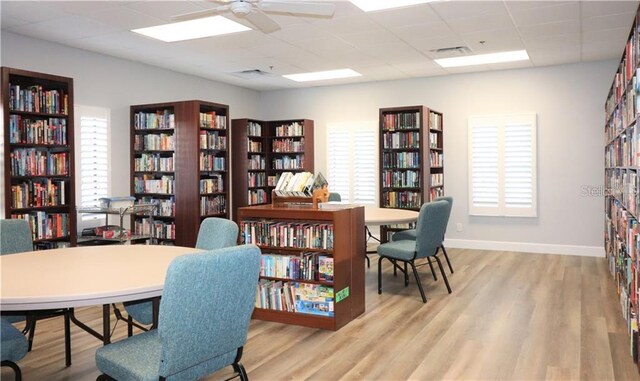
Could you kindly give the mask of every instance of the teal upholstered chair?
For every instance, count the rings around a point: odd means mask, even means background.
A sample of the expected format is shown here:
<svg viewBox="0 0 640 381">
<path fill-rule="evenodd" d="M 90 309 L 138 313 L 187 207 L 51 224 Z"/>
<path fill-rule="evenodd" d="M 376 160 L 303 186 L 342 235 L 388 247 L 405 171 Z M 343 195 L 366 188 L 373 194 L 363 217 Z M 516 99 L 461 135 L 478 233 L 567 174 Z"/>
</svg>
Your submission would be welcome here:
<svg viewBox="0 0 640 381">
<path fill-rule="evenodd" d="M 415 240 L 417 234 L 416 229 L 408 229 L 410 230 L 405 230 L 395 233 L 392 237 L 392 241 L 409 240 Z M 432 201 L 439 201 L 443 200 L 449 202 L 449 211 L 447 219 L 447 225 L 449 219 L 453 203 L 453 197 L 438 197 Z M 444 245 L 441 245 L 441 250 L 442 250 L 451 273 L 454 273 L 452 266 Z M 430 258 L 428 258 L 428 263 L 431 268 L 432 273 L 435 279 L 437 280 Z M 445 231 L 446 234 L 446 228 Z"/>
<path fill-rule="evenodd" d="M 330 192 L 329 194 L 328 201 L 333 201 L 340 202 L 341 200 L 341 195 L 338 193 L 334 192 Z"/>
<path fill-rule="evenodd" d="M 227 219 L 217 218 L 207 218 L 201 222 L 195 247 L 204 250 L 213 250 L 233 246 L 237 244 L 239 229 L 237 224 L 233 221 Z M 134 320 L 144 325 L 149 325 L 153 324 L 153 305 L 152 301 L 147 301 L 137 302 L 129 302 L 124 304 L 125 309 L 129 315 L 127 319 L 129 337 L 133 334 L 133 325 L 145 331 L 145 327 L 134 322 Z"/>
<path fill-rule="evenodd" d="M 406 264 L 410 265 L 416 280 L 423 302 L 426 303 L 426 299 L 415 264 L 415 260 L 421 258 L 434 257 L 437 262 L 449 293 L 451 293 L 451 289 L 443 267 L 441 262 L 437 255 L 442 244 L 450 210 L 450 204 L 446 201 L 442 200 L 423 204 L 420 210 L 417 223 L 416 234 L 416 240 L 402 240 L 394 241 L 382 244 L 378 247 L 379 260 L 378 261 L 378 293 L 381 294 L 382 290 L 382 260 L 386 258 L 391 261 L 394 267 L 404 273 L 405 283 L 406 287 L 408 284 L 408 273 Z M 400 268 L 397 264 L 398 261 L 405 263 L 404 269 Z"/>
<path fill-rule="evenodd" d="M 96 352 L 97 367 L 103 373 L 97 380 L 196 380 L 231 364 L 242 380 L 248 380 L 245 369 L 240 362 L 255 301 L 255 294 L 259 276 L 261 257 L 259 248 L 254 245 L 243 245 L 228 248 L 181 256 L 173 260 L 168 269 L 163 292 L 158 328 L 100 348 Z"/>
<path fill-rule="evenodd" d="M 21 381 L 22 377 L 20 367 L 15 363 L 24 358 L 28 351 L 28 342 L 23 333 L 16 329 L 10 322 L 3 318 L 0 321 L 0 342 L 1 362 L 1 366 L 7 366 L 13 369 L 16 381 Z"/>
</svg>

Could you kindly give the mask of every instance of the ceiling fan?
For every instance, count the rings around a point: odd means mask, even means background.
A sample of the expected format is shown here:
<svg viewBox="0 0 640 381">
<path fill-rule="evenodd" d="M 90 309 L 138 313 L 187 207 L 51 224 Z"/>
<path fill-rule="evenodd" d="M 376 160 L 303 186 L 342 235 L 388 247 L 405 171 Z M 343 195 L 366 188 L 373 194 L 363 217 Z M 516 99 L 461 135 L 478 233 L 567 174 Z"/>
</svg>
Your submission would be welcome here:
<svg viewBox="0 0 640 381">
<path fill-rule="evenodd" d="M 265 12 L 270 13 L 290 13 L 296 15 L 325 16 L 332 16 L 335 10 L 335 4 L 327 2 L 296 0 L 207 0 L 211 2 L 221 4 L 217 8 L 183 14 L 175 16 L 171 19 L 178 21 L 182 21 L 206 17 L 227 12 L 231 12 L 235 16 L 246 20 L 265 33 L 273 32 L 280 29 L 280 25 L 266 15 Z"/>
</svg>

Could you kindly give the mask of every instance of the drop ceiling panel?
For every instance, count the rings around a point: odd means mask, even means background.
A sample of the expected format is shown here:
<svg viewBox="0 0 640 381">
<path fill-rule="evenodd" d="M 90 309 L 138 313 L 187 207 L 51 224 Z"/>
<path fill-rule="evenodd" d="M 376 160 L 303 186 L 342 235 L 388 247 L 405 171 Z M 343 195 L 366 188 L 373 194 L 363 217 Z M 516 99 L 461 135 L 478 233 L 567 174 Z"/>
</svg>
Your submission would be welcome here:
<svg viewBox="0 0 640 381">
<path fill-rule="evenodd" d="M 164 22 L 171 22 L 172 17 L 179 15 L 203 10 L 211 6 L 204 7 L 193 2 L 187 1 L 140 1 L 138 2 L 131 2 L 125 5 L 128 8 L 147 15 L 161 19 Z"/>
<path fill-rule="evenodd" d="M 451 29 L 445 22 L 441 20 L 440 20 L 419 25 L 403 26 L 397 26 L 391 29 L 392 33 L 408 43 L 420 40 L 430 37 L 454 37 L 459 35 Z"/>
<path fill-rule="evenodd" d="M 527 40 L 530 39 L 535 39 L 539 37 L 573 34 L 579 34 L 581 31 L 581 24 L 579 20 L 571 20 L 573 21 L 552 22 L 554 23 L 520 26 L 518 29 L 523 39 Z"/>
<path fill-rule="evenodd" d="M 452 30 L 458 33 L 468 33 L 489 30 L 501 29 L 513 27 L 513 23 L 511 18 L 505 9 L 502 13 L 482 15 L 480 16 L 462 19 L 453 19 L 447 22 Z"/>
<path fill-rule="evenodd" d="M 528 11 L 540 8 L 550 7 L 576 3 L 576 1 L 557 1 L 553 0 L 541 1 L 513 1 L 507 0 L 504 2 L 509 12 L 524 11 Z"/>
<path fill-rule="evenodd" d="M 138 12 L 126 7 L 114 7 L 86 13 L 85 16 L 88 19 L 102 23 L 110 24 L 118 29 L 128 30 L 158 25 L 164 22 L 162 19 L 151 16 Z"/>
<path fill-rule="evenodd" d="M 588 18 L 608 15 L 628 13 L 635 13 L 638 7 L 637 2 L 633 1 L 585 1 L 581 3 L 582 17 Z"/>
<path fill-rule="evenodd" d="M 622 26 L 631 25 L 633 21 L 635 14 L 633 13 L 625 13 L 623 14 L 618 14 L 596 17 L 591 17 L 583 20 L 582 25 L 582 30 L 585 32 L 594 32 L 602 30 L 613 29 L 619 28 Z M 630 28 L 627 28 L 628 33 Z"/>
<path fill-rule="evenodd" d="M 427 23 L 431 23 L 440 20 L 440 17 L 435 13 L 431 7 L 428 5 L 419 5 L 385 11 L 373 12 L 369 12 L 369 17 L 378 24 L 387 28 L 392 28 L 399 25 L 407 26 L 412 25 L 421 25 Z"/>
<path fill-rule="evenodd" d="M 46 4 L 31 2 L 9 1 L 3 1 L 1 5 L 2 28 L 5 29 L 5 21 L 12 18 L 16 18 L 24 20 L 30 23 L 34 23 L 67 17 L 69 14 L 58 9 L 50 3 Z"/>
<path fill-rule="evenodd" d="M 501 51 L 518 50 L 525 49 L 522 39 L 514 27 L 511 27 L 506 29 L 490 30 L 473 33 L 462 34 L 461 36 L 464 41 L 466 46 L 470 48 L 472 52 L 477 54 Z"/>
<path fill-rule="evenodd" d="M 570 3 L 539 8 L 535 8 L 522 11 L 512 11 L 511 14 L 517 27 L 531 25 L 544 24 L 565 21 L 572 21 L 580 19 L 580 5 L 576 2 L 574 3 Z"/>
<path fill-rule="evenodd" d="M 612 29 L 597 31 L 589 31 L 584 33 L 583 36 L 582 42 L 586 44 L 591 43 L 597 43 L 609 41 L 620 41 L 618 44 L 612 44 L 620 49 L 624 47 L 627 38 L 629 34 L 629 28 L 619 28 L 617 29 Z"/>
<path fill-rule="evenodd" d="M 583 44 L 582 49 L 582 60 L 587 61 L 591 61 L 609 59 L 621 59 L 622 53 L 622 47 L 614 45 L 607 42 L 599 42 L 593 43 Z"/>
<path fill-rule="evenodd" d="M 503 14 L 506 10 L 503 1 L 443 1 L 441 2 L 434 2 L 429 4 L 439 16 L 446 20 L 462 19 L 476 17 L 481 15 L 498 14 Z"/>
<path fill-rule="evenodd" d="M 567 34 L 569 35 L 545 36 L 534 36 L 524 39 L 524 43 L 527 49 L 537 50 L 541 50 L 546 49 L 552 50 L 556 48 L 564 48 L 579 47 L 581 42 L 581 34 Z"/>
</svg>

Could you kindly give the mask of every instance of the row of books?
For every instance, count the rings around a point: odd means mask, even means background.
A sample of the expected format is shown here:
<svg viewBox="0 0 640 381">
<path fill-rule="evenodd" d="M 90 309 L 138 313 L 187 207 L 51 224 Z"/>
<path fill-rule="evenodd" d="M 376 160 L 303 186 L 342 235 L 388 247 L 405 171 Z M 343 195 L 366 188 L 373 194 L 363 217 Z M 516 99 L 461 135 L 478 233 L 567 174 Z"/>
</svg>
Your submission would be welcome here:
<svg viewBox="0 0 640 381">
<path fill-rule="evenodd" d="M 210 153 L 201 152 L 200 154 L 199 165 L 200 171 L 224 171 L 226 162 L 225 157 L 219 157 L 214 155 Z"/>
<path fill-rule="evenodd" d="M 421 192 L 405 191 L 383 191 L 382 194 L 382 204 L 389 207 L 398 208 L 417 209 L 421 207 L 422 203 L 421 196 Z"/>
<path fill-rule="evenodd" d="M 169 175 L 163 175 L 160 179 L 156 179 L 149 175 L 142 176 L 134 176 L 134 189 L 135 193 L 140 194 L 146 193 L 153 194 L 174 194 L 174 177 Z"/>
<path fill-rule="evenodd" d="M 387 188 L 392 187 L 401 187 L 420 188 L 420 171 L 399 171 L 383 170 L 382 175 L 382 179 L 383 187 Z"/>
<path fill-rule="evenodd" d="M 328 185 L 328 183 L 320 171 L 316 174 L 308 172 L 299 172 L 294 175 L 292 172 L 283 172 L 280 176 L 274 190 L 277 196 L 283 196 L 306 197 L 311 197 L 314 190 L 323 188 Z"/>
<path fill-rule="evenodd" d="M 167 134 L 164 133 L 160 134 L 150 134 L 140 135 L 136 134 L 134 137 L 134 150 L 138 151 L 145 150 L 155 150 L 170 151 L 175 150 L 175 138 L 173 134 Z"/>
<path fill-rule="evenodd" d="M 285 247 L 333 250 L 334 228 L 332 224 L 308 222 L 309 223 L 281 222 L 267 221 L 243 221 L 240 228 L 243 242 L 247 244 L 254 244 L 262 246 L 281 247 Z"/>
<path fill-rule="evenodd" d="M 392 133 L 384 133 L 382 137 L 383 141 L 383 149 L 414 149 L 420 147 L 420 132 L 394 132 Z"/>
<path fill-rule="evenodd" d="M 255 307 L 258 308 L 309 314 L 332 317 L 334 314 L 334 291 L 332 287 L 314 284 L 294 282 L 286 282 L 261 279 L 256 292 L 256 298 Z"/>
<path fill-rule="evenodd" d="M 247 127 L 247 132 L 248 136 L 262 136 L 262 127 L 259 123 L 253 122 L 248 122 Z"/>
<path fill-rule="evenodd" d="M 68 103 L 68 94 L 61 89 L 46 90 L 41 86 L 30 86 L 23 88 L 19 85 L 15 85 L 9 84 L 9 111 L 21 111 L 54 114 L 61 114 L 68 115 L 69 106 Z"/>
<path fill-rule="evenodd" d="M 227 150 L 227 138 L 225 135 L 221 135 L 218 131 L 210 132 L 212 131 L 200 131 L 200 149 L 204 149 Z"/>
<path fill-rule="evenodd" d="M 9 141 L 13 144 L 32 144 L 55 145 L 67 145 L 67 122 L 66 118 L 59 118 L 37 119 L 24 118 L 19 115 L 10 115 L 9 120 Z"/>
<path fill-rule="evenodd" d="M 18 184 L 11 185 L 11 208 L 21 208 L 44 207 L 66 205 L 65 181 L 59 180 L 46 179 L 41 181 L 29 181 Z"/>
<path fill-rule="evenodd" d="M 438 186 L 442 186 L 444 183 L 444 178 L 443 173 L 433 173 L 435 174 L 431 174 L 431 182 L 430 186 L 433 187 Z"/>
<path fill-rule="evenodd" d="M 272 139 L 272 152 L 303 152 L 305 147 L 304 142 L 304 138 L 298 139 Z"/>
<path fill-rule="evenodd" d="M 605 138 L 607 143 L 624 131 L 627 127 L 635 121 L 640 111 L 640 97 L 637 96 L 640 91 L 640 82 L 638 78 L 640 75 L 640 67 L 629 83 L 619 99 L 615 98 L 616 100 L 611 111 L 606 111 Z M 611 96 L 608 100 L 614 100 Z"/>
<path fill-rule="evenodd" d="M 154 113 L 146 112 L 140 112 L 134 113 L 134 128 L 138 130 L 159 129 L 175 129 L 175 114 L 169 109 L 165 109 Z"/>
<path fill-rule="evenodd" d="M 212 178 L 200 179 L 199 188 L 200 194 L 207 194 L 220 192 L 224 192 L 224 182 L 222 176 L 215 176 L 215 174 Z"/>
<path fill-rule="evenodd" d="M 52 152 L 31 148 L 25 149 L 13 149 L 10 154 L 11 176 L 66 176 L 69 172 L 69 152 Z"/>
<path fill-rule="evenodd" d="M 208 128 L 223 129 L 227 129 L 227 119 L 225 115 L 220 115 L 213 111 L 208 112 L 200 112 L 199 117 L 199 124 L 200 128 Z"/>
<path fill-rule="evenodd" d="M 158 154 L 150 154 L 144 153 L 139 157 L 134 158 L 134 171 L 146 171 L 150 172 L 154 171 L 173 172 L 174 170 L 174 155 L 169 157 L 161 156 Z"/>
<path fill-rule="evenodd" d="M 262 142 L 255 141 L 248 139 L 247 144 L 248 142 L 248 152 L 262 152 Z"/>
<path fill-rule="evenodd" d="M 262 187 L 266 186 L 267 182 L 266 181 L 266 174 L 263 172 L 249 172 L 247 176 L 248 176 L 248 187 Z"/>
<path fill-rule="evenodd" d="M 136 219 L 134 223 L 134 229 L 135 235 L 146 236 L 158 239 L 168 239 L 172 240 L 175 239 L 175 222 L 165 222 L 154 220 L 153 222 L 148 218 L 143 218 L 141 219 Z"/>
<path fill-rule="evenodd" d="M 399 113 L 392 113 L 383 115 L 383 130 L 390 131 L 408 129 L 419 129 L 421 125 L 420 114 L 419 112 L 403 112 Z"/>
<path fill-rule="evenodd" d="M 67 213 L 47 213 L 43 211 L 39 211 L 22 214 L 12 214 L 11 219 L 24 219 L 28 221 L 30 225 L 32 233 L 32 237 L 34 241 L 38 240 L 59 238 L 68 236 L 70 231 L 69 226 L 69 219 Z"/>
<path fill-rule="evenodd" d="M 430 132 L 429 135 L 429 147 L 434 149 L 441 148 L 439 145 L 438 141 L 439 141 L 438 133 L 432 132 Z"/>
<path fill-rule="evenodd" d="M 226 198 L 222 195 L 217 195 L 215 196 L 202 196 L 200 200 L 200 212 L 201 216 L 207 216 L 219 214 L 222 214 L 226 212 Z"/>
<path fill-rule="evenodd" d="M 382 152 L 383 168 L 387 168 L 389 169 L 396 168 L 420 168 L 420 156 L 419 152 Z"/>
<path fill-rule="evenodd" d="M 437 187 L 435 188 L 431 188 L 429 192 L 429 194 L 430 200 L 434 200 L 436 198 L 440 197 L 444 197 L 444 188 L 442 187 Z"/>
<path fill-rule="evenodd" d="M 333 257 L 317 252 L 303 252 L 298 255 L 263 254 L 261 258 L 261 268 L 260 275 L 263 277 L 284 278 L 294 280 L 307 280 L 323 282 L 333 282 L 334 266 Z"/>
<path fill-rule="evenodd" d="M 251 205 L 264 204 L 268 202 L 268 196 L 267 192 L 263 189 L 257 189 L 255 190 L 248 190 L 248 204 Z"/>
<path fill-rule="evenodd" d="M 634 214 L 636 214 L 640 209 L 640 198 L 637 190 L 640 189 L 639 178 L 636 170 L 620 169 L 607 169 L 605 172 L 605 195 L 610 195 L 621 201 L 625 206 L 627 210 Z"/>
<path fill-rule="evenodd" d="M 291 156 L 285 156 L 278 158 L 272 158 L 272 168 L 278 170 L 296 170 L 304 168 L 304 155 L 299 154 Z"/>
<path fill-rule="evenodd" d="M 249 155 L 248 165 L 248 169 L 253 170 L 262 170 L 266 169 L 266 164 L 265 159 L 262 155 Z"/>
<path fill-rule="evenodd" d="M 296 136 L 300 136 L 304 135 L 304 126 L 298 122 L 294 122 L 289 124 L 284 124 L 275 128 L 275 136 L 278 137 Z"/>
<path fill-rule="evenodd" d="M 441 167 L 445 164 L 443 162 L 444 156 L 442 152 L 432 151 L 430 151 L 430 163 L 431 167 Z"/>
<path fill-rule="evenodd" d="M 158 199 L 158 198 L 147 197 L 143 197 L 139 199 L 139 203 L 144 204 L 152 204 L 157 205 L 153 212 L 153 216 L 170 217 L 175 217 L 175 202 L 174 197 Z"/>
<path fill-rule="evenodd" d="M 435 130 L 442 130 L 442 115 L 434 112 L 429 112 L 429 128 Z"/>
</svg>

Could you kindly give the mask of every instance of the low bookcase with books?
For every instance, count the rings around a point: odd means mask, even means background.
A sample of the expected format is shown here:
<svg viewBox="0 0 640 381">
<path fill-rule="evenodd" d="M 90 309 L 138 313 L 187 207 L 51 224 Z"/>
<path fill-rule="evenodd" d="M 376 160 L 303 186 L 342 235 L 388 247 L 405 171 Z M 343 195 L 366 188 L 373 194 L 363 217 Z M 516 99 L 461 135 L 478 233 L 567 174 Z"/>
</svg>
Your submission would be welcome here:
<svg viewBox="0 0 640 381">
<path fill-rule="evenodd" d="M 74 150 L 73 79 L 61 76 L 39 73 L 6 67 L 2 67 L 2 108 L 4 135 L 4 185 L 5 218 L 29 220 L 35 249 L 45 249 L 71 246 L 75 246 L 77 238 L 76 232 Z"/>
<path fill-rule="evenodd" d="M 318 210 L 305 205 L 289 206 L 264 205 L 238 208 L 238 219 L 242 243 L 257 244 L 263 253 L 260 279 L 256 295 L 256 307 L 252 316 L 258 319 L 332 330 L 337 330 L 364 312 L 364 207 L 356 206 L 324 204 Z"/>
<path fill-rule="evenodd" d="M 444 156 L 443 117 L 442 113 L 423 106 L 408 106 L 402 107 L 383 108 L 379 110 L 380 148 L 380 206 L 384 208 L 408 209 L 418 211 L 423 203 L 444 195 Z M 381 226 L 381 237 L 384 243 L 391 233 L 413 227 L 410 224 Z"/>
<path fill-rule="evenodd" d="M 232 124 L 234 138 L 232 142 L 233 168 L 233 210 L 244 206 L 259 205 L 271 203 L 271 195 L 281 175 L 286 172 L 314 172 L 314 121 L 306 119 L 267 121 L 263 121 L 252 119 L 233 119 Z"/>
</svg>

